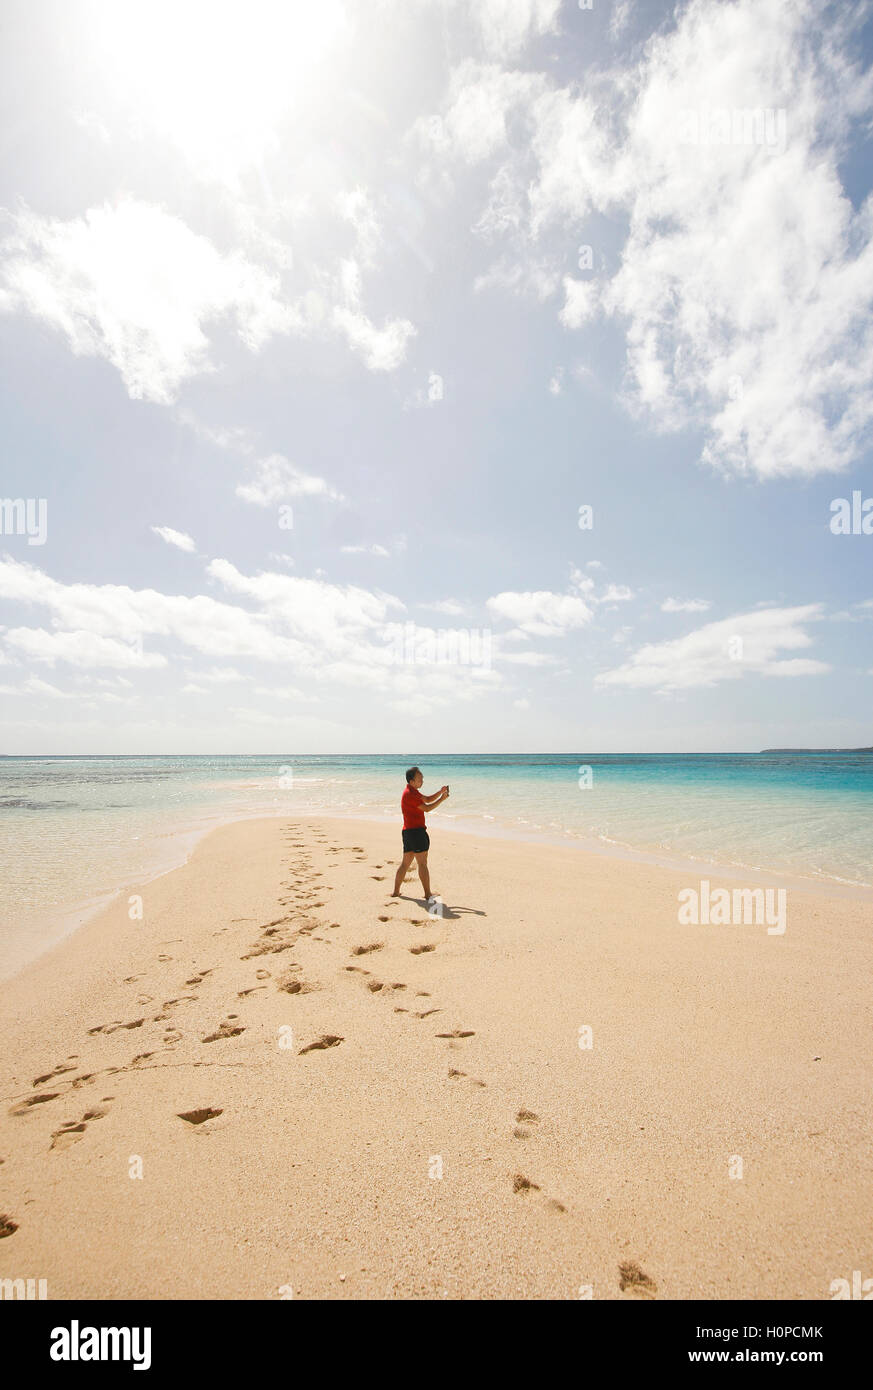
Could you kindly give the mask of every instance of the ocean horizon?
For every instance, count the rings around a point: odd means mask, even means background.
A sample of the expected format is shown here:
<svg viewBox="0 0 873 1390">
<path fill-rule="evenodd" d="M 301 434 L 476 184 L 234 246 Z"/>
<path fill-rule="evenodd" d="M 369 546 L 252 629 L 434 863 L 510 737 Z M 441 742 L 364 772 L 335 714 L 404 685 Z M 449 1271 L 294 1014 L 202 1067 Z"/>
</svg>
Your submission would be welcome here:
<svg viewBox="0 0 873 1390">
<path fill-rule="evenodd" d="M 426 789 L 448 782 L 453 795 L 429 820 L 440 877 L 450 881 L 450 865 L 438 862 L 440 829 L 567 844 L 602 852 L 779 875 L 862 890 L 873 887 L 873 758 L 868 751 L 713 754 L 367 754 L 4 756 L 0 762 L 0 840 L 5 868 L 0 894 L 0 969 L 7 971 L 50 945 L 66 914 L 100 903 L 127 886 L 176 867 L 203 833 L 226 821 L 257 816 L 322 814 L 397 821 L 405 768 L 414 761 L 423 767 Z"/>
</svg>

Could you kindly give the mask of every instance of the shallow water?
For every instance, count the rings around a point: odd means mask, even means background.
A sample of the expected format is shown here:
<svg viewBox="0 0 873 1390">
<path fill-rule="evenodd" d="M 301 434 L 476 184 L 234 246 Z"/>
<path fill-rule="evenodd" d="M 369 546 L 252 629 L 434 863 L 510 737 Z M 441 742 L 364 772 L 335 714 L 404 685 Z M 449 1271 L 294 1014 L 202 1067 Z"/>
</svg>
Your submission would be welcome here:
<svg viewBox="0 0 873 1390">
<path fill-rule="evenodd" d="M 399 824 L 399 802 L 407 763 L 418 761 L 425 773 L 425 792 L 449 782 L 453 795 L 431 820 L 432 830 L 440 825 L 695 860 L 851 885 L 873 885 L 873 754 L 597 755 L 416 755 L 408 757 L 334 755 L 48 758 L 0 758 L 0 969 L 13 950 L 31 956 L 44 947 L 45 924 L 53 911 L 101 898 L 181 862 L 198 832 L 242 815 L 320 812 L 388 818 Z"/>
</svg>

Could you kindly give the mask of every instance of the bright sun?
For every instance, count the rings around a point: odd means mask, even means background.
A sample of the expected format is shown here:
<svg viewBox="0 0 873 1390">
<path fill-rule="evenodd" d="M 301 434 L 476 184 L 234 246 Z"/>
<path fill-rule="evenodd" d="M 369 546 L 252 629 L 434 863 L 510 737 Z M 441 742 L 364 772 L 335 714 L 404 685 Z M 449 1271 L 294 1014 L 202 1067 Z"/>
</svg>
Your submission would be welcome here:
<svg viewBox="0 0 873 1390">
<path fill-rule="evenodd" d="M 174 141 L 192 161 L 232 178 L 245 164 L 256 164 L 270 146 L 277 121 L 325 80 L 325 61 L 344 30 L 344 13 L 337 0 L 178 0 L 116 0 L 95 10 L 91 38 L 106 79 L 118 99 L 146 124 Z"/>
</svg>

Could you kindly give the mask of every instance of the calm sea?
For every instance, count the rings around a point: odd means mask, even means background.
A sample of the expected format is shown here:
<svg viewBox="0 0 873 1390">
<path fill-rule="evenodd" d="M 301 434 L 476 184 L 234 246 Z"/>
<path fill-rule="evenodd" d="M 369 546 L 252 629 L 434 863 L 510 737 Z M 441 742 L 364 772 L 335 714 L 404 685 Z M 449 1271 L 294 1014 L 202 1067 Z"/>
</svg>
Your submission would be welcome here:
<svg viewBox="0 0 873 1390">
<path fill-rule="evenodd" d="M 0 759 L 0 974 L 42 949 L 62 930 L 60 910 L 101 900 L 119 889 L 181 863 L 199 834 L 211 826 L 243 816 L 321 812 L 392 820 L 399 826 L 398 807 L 406 764 L 417 761 L 425 773 L 425 790 L 450 783 L 452 798 L 432 817 L 431 826 L 570 843 L 603 850 L 785 873 L 818 881 L 870 887 L 873 883 L 873 754 L 599 755 L 419 755 L 399 756 L 56 757 Z"/>
</svg>

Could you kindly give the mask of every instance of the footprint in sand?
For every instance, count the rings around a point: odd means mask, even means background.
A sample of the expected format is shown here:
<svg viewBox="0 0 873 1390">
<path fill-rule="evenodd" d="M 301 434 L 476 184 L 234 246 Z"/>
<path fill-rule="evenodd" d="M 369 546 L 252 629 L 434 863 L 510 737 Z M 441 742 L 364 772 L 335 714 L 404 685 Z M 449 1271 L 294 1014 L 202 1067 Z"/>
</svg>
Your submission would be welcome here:
<svg viewBox="0 0 873 1390">
<path fill-rule="evenodd" d="M 630 1297 L 642 1299 L 655 1299 L 657 1292 L 657 1284 L 633 1261 L 626 1261 L 619 1264 L 619 1286 L 621 1291 Z"/>
<path fill-rule="evenodd" d="M 442 1011 L 440 1008 L 433 1008 L 421 1012 L 417 1012 L 415 1016 L 420 1019 L 424 1019 L 430 1016 Z"/>
<path fill-rule="evenodd" d="M 421 944 L 409 948 L 410 953 L 418 955 L 424 953 L 433 952 L 436 948 L 434 944 Z"/>
<path fill-rule="evenodd" d="M 114 1021 L 108 1024 L 96 1026 L 88 1030 L 88 1035 L 94 1035 L 102 1033 L 108 1035 L 120 1029 L 133 1029 L 141 1027 L 145 1021 L 144 1017 L 140 1019 L 128 1022 L 120 1021 Z"/>
<path fill-rule="evenodd" d="M 275 942 L 269 941 L 262 943 L 257 943 L 243 956 L 240 959 L 244 961 L 261 956 L 265 954 L 283 952 L 291 948 L 293 943 L 289 941 L 282 941 L 280 940 Z"/>
<path fill-rule="evenodd" d="M 452 1039 L 465 1038 L 475 1036 L 475 1032 L 471 1030 L 453 1030 L 455 1031 L 434 1035 L 439 1038 L 446 1039 Z"/>
<path fill-rule="evenodd" d="M 513 1192 L 517 1194 L 532 1191 L 540 1191 L 540 1186 L 521 1174 L 515 1174 L 513 1178 Z"/>
<path fill-rule="evenodd" d="M 451 1067 L 448 1072 L 449 1079 L 455 1079 L 464 1078 L 470 1080 L 470 1083 L 481 1088 L 486 1087 L 486 1083 L 480 1079 L 468 1077 L 468 1074 L 460 1070 Z"/>
<path fill-rule="evenodd" d="M 230 1021 L 223 1021 L 216 1031 L 207 1036 L 202 1039 L 203 1044 L 237 1036 L 243 1033 L 246 1029 L 241 1025 L 237 1025 Z"/>
<path fill-rule="evenodd" d="M 353 948 L 351 954 L 359 956 L 374 952 L 384 948 L 384 942 L 374 942 L 357 946 Z"/>
<path fill-rule="evenodd" d="M 524 1126 L 539 1124 L 539 1115 L 523 1107 L 517 1112 L 516 1119 L 516 1126 L 513 1131 L 513 1137 L 520 1139 L 525 1139 L 531 1136 L 531 1129 Z"/>
<path fill-rule="evenodd" d="M 11 1236 L 19 1227 L 9 1214 L 0 1214 L 0 1238 L 5 1238 Z"/>
<path fill-rule="evenodd" d="M 33 1086 L 42 1085 L 60 1075 L 75 1070 L 74 1067 L 61 1064 L 57 1064 L 53 1070 L 45 1074 L 34 1079 L 32 1083 Z"/>
<path fill-rule="evenodd" d="M 51 1150 L 63 1149 L 79 1141 L 86 1130 L 88 1123 L 103 1118 L 108 1114 L 107 1110 L 96 1107 L 87 1111 L 79 1121 L 72 1121 L 64 1122 L 58 1130 L 54 1131 L 52 1137 Z"/>
<path fill-rule="evenodd" d="M 210 1119 L 220 1116 L 223 1112 L 222 1108 L 205 1107 L 187 1112 L 177 1112 L 177 1117 L 192 1125 L 199 1125 Z"/>
<path fill-rule="evenodd" d="M 371 879 L 374 881 L 381 882 L 385 880 L 385 875 L 371 875 Z"/>
<path fill-rule="evenodd" d="M 322 1050 L 334 1047 L 344 1041 L 342 1036 L 325 1034 L 299 1050 L 298 1055 L 303 1055 L 315 1050 Z"/>
<path fill-rule="evenodd" d="M 313 992 L 317 987 L 298 977 L 295 972 L 301 968 L 297 966 L 277 979 L 277 986 L 281 991 L 291 994 L 299 994 Z"/>
<path fill-rule="evenodd" d="M 518 1173 L 513 1176 L 513 1191 L 516 1195 L 531 1192 L 541 1192 L 540 1186 L 522 1174 Z M 567 1212 L 565 1205 L 556 1199 L 548 1198 L 545 1204 L 551 1209 L 558 1212 Z"/>
<path fill-rule="evenodd" d="M 41 1093 L 36 1095 L 26 1098 L 11 1108 L 9 1112 L 12 1115 L 22 1115 L 28 1113 L 32 1107 L 49 1102 L 57 1098 L 61 1093 Z"/>
</svg>

